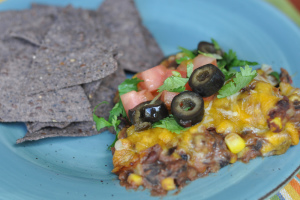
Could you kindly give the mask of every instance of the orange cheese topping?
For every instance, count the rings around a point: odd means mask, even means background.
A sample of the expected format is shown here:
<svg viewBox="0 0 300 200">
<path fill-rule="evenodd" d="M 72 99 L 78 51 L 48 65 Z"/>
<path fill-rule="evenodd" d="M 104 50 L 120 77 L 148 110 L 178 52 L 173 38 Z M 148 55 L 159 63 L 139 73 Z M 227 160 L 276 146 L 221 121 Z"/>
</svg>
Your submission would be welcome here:
<svg viewBox="0 0 300 200">
<path fill-rule="evenodd" d="M 282 94 L 278 88 L 274 87 L 269 83 L 263 81 L 253 80 L 247 88 L 232 96 L 220 99 L 216 97 L 210 101 L 205 101 L 205 113 L 202 122 L 179 134 L 174 133 L 162 128 L 154 128 L 139 132 L 135 132 L 132 125 L 127 131 L 127 138 L 118 140 L 115 146 L 116 150 L 113 160 L 115 167 L 129 165 L 129 160 L 138 158 L 135 157 L 142 151 L 157 144 L 158 144 L 166 151 L 170 148 L 177 146 L 177 149 L 181 149 L 189 155 L 197 154 L 192 140 L 196 133 L 202 133 L 208 128 L 214 127 L 217 133 L 225 135 L 232 133 L 241 134 L 246 131 L 251 131 L 260 137 L 264 138 L 263 146 L 260 151 L 264 155 L 280 154 L 285 152 L 291 144 L 298 144 L 299 140 L 299 134 L 293 123 L 288 122 L 281 132 L 275 133 L 269 129 L 267 121 L 270 110 L 274 108 L 277 102 L 283 98 Z M 289 84 L 280 88 L 286 92 L 294 90 Z M 188 162 L 193 163 L 193 158 Z"/>
</svg>

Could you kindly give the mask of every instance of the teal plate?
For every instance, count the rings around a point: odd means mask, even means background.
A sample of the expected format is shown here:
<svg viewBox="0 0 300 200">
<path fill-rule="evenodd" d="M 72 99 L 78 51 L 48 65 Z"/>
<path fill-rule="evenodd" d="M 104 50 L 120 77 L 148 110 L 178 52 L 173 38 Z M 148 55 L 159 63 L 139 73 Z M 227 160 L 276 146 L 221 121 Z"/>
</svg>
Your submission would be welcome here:
<svg viewBox="0 0 300 200">
<path fill-rule="evenodd" d="M 290 20 L 273 7 L 260 0 L 189 0 L 185 1 L 177 0 L 137 0 L 136 4 L 141 14 L 144 24 L 148 27 L 155 37 L 166 55 L 176 52 L 178 46 L 194 49 L 199 40 L 216 39 L 225 50 L 234 49 L 240 58 L 270 64 L 277 70 L 281 67 L 285 68 L 292 74 L 299 72 L 300 58 L 300 31 Z M 145 190 L 132 191 L 120 186 L 116 176 L 110 172 L 113 168 L 111 152 L 107 151 L 107 146 L 113 141 L 114 136 L 107 132 L 97 136 L 78 138 L 55 138 L 17 145 L 15 143 L 17 139 L 23 137 L 27 131 L 24 123 L 0 123 L 0 199 L 18 200 L 41 199 L 62 199 L 66 200 L 87 199 L 159 199 L 155 197 L 151 197 L 149 191 Z M 287 182 L 298 171 L 300 164 L 298 153 L 300 149 L 300 145 L 291 147 L 284 155 L 256 159 L 247 164 L 239 163 L 222 168 L 219 172 L 197 180 L 190 183 L 176 195 L 170 194 L 162 199 L 228 199 L 232 200 L 255 199 L 263 199 L 269 197 Z M 51 0 L 38 0 L 35 2 L 56 5 L 66 5 L 70 3 L 77 7 L 95 9 L 100 5 L 101 1 L 92 0 L 88 1 L 76 0 L 71 1 Z M 30 5 L 30 0 L 7 0 L 0 4 L 0 10 L 27 9 Z M 300 87 L 299 74 L 294 79 L 294 86 Z"/>
</svg>

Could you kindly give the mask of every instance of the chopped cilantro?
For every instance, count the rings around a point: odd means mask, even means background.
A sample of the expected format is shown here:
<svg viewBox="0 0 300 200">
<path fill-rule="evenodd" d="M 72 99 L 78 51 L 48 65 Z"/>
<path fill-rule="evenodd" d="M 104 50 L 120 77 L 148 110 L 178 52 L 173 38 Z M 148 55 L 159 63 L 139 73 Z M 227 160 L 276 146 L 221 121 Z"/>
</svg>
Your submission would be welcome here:
<svg viewBox="0 0 300 200">
<path fill-rule="evenodd" d="M 165 90 L 172 92 L 182 92 L 186 90 L 185 86 L 189 79 L 190 78 L 182 78 L 180 73 L 176 71 L 173 71 L 172 74 L 174 74 L 166 79 L 165 78 L 164 84 L 158 88 L 158 92 L 161 92 Z M 191 73 L 192 75 L 194 65 L 193 64 L 192 62 L 191 62 L 187 64 L 187 77 L 190 77 Z"/>
<path fill-rule="evenodd" d="M 131 79 L 127 79 L 122 83 L 118 86 L 118 88 L 120 96 L 131 91 L 138 91 L 137 85 L 139 82 L 143 82 L 144 81 L 137 78 L 133 78 Z"/>
<path fill-rule="evenodd" d="M 196 54 L 195 56 L 194 52 L 182 47 L 178 47 L 182 52 L 183 53 L 183 57 L 182 57 L 178 59 L 176 59 L 177 64 L 179 64 L 183 61 L 190 60 L 196 57 Z"/>
<path fill-rule="evenodd" d="M 256 76 L 257 75 L 256 70 L 253 70 L 252 72 L 252 68 L 247 65 L 246 64 L 245 68 L 240 67 L 241 72 L 236 72 L 235 74 L 235 78 L 233 78 L 233 81 L 231 81 L 223 86 L 219 91 L 219 93 L 217 96 L 218 98 L 222 98 L 233 95 L 234 94 L 249 84 Z"/>
<path fill-rule="evenodd" d="M 280 82 L 280 76 L 278 72 L 274 71 L 268 74 L 271 75 L 275 77 L 278 82 Z"/>
<path fill-rule="evenodd" d="M 187 56 L 191 59 L 195 58 L 197 56 L 192 52 L 194 51 L 191 51 L 185 48 L 181 47 L 178 48 L 182 51 L 183 55 L 184 53 L 186 57 Z"/>
<path fill-rule="evenodd" d="M 110 115 L 111 120 L 106 120 L 102 117 L 98 117 L 95 113 L 96 109 L 102 104 L 108 104 L 108 102 L 104 101 L 102 102 L 95 107 L 93 113 L 93 120 L 94 120 L 96 124 L 96 128 L 98 132 L 101 128 L 109 127 L 113 126 L 116 132 L 118 132 L 118 128 L 116 127 L 120 124 L 120 120 L 117 120 L 117 115 L 112 116 L 112 118 Z"/>
<path fill-rule="evenodd" d="M 112 145 L 109 146 L 109 149 L 114 146 L 115 142 L 117 141 L 119 129 L 118 126 L 120 124 L 120 120 L 118 120 L 118 117 L 121 116 L 127 118 L 127 116 L 121 100 L 119 100 L 119 102 L 114 106 L 110 112 L 110 114 L 108 120 L 102 117 L 98 117 L 95 113 L 96 109 L 102 104 L 104 103 L 108 103 L 105 101 L 99 104 L 94 108 L 93 115 L 93 119 L 95 122 L 97 131 L 98 131 L 103 128 L 108 127 L 113 127 L 116 132 L 116 138 Z M 137 78 L 133 78 L 131 79 L 127 79 L 122 83 L 118 86 L 119 95 L 121 96 L 121 95 L 131 91 L 138 91 L 137 85 L 138 83 L 144 81 Z"/>
<path fill-rule="evenodd" d="M 221 49 L 219 45 L 216 40 L 215 40 L 212 38 L 211 37 L 211 41 L 214 46 L 216 50 L 220 50 Z"/>
<path fill-rule="evenodd" d="M 152 127 L 154 128 L 158 127 L 167 129 L 168 130 L 177 134 L 180 134 L 180 132 L 188 129 L 189 128 L 185 128 L 179 125 L 174 118 L 173 115 L 170 115 L 170 116 L 159 121 L 153 124 Z"/>
<path fill-rule="evenodd" d="M 178 59 L 176 59 L 176 63 L 179 64 L 180 64 L 184 61 L 189 60 L 191 59 L 187 56 L 184 56 Z"/>
<path fill-rule="evenodd" d="M 172 71 L 173 76 L 177 77 L 181 77 L 181 74 L 177 71 Z"/>
<path fill-rule="evenodd" d="M 228 71 L 224 68 L 220 68 L 220 69 L 225 76 L 225 81 L 229 80 L 231 77 L 235 75 L 236 71 Z"/>
<path fill-rule="evenodd" d="M 188 78 L 176 77 L 177 76 L 172 76 L 170 77 L 169 77 L 165 80 L 163 85 L 158 88 L 158 92 L 163 92 L 161 91 L 166 90 L 172 92 L 183 92 L 185 89 L 185 85 L 188 81 Z"/>
<path fill-rule="evenodd" d="M 185 91 L 185 86 L 189 79 L 187 78 L 182 78 L 180 74 L 180 77 L 176 76 L 173 76 L 169 77 L 165 80 L 163 85 L 158 88 L 158 92 L 163 92 L 161 91 L 166 90 L 172 92 L 181 92 Z"/>
<path fill-rule="evenodd" d="M 112 117 L 115 116 L 120 116 L 120 115 L 126 118 L 127 118 L 127 116 L 121 100 L 118 100 L 120 101 L 116 104 L 115 105 L 110 112 L 109 119 L 110 123 L 112 121 Z"/>
<path fill-rule="evenodd" d="M 222 59 L 222 56 L 221 56 L 217 54 L 206 53 L 204 52 L 198 51 L 198 53 L 207 57 L 211 57 L 217 59 Z"/>
<path fill-rule="evenodd" d="M 229 53 L 224 52 L 222 59 L 218 61 L 218 66 L 221 68 L 225 67 L 228 70 L 233 67 L 243 66 L 248 65 L 255 65 L 259 64 L 256 62 L 252 62 L 244 60 L 241 60 L 237 59 L 236 52 L 235 52 L 231 49 L 227 52 Z"/>
<path fill-rule="evenodd" d="M 191 62 L 187 64 L 187 77 L 189 78 L 191 75 L 193 71 L 194 66 L 192 62 Z"/>
</svg>

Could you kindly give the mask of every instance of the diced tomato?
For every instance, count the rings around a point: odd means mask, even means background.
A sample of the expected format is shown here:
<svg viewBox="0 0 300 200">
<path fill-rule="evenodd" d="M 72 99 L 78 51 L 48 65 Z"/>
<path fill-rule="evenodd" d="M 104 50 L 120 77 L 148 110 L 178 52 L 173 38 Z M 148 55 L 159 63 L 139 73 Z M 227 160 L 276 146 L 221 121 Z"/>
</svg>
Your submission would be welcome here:
<svg viewBox="0 0 300 200">
<path fill-rule="evenodd" d="M 213 94 L 213 95 L 206 97 L 203 98 L 204 101 L 211 101 L 215 98 L 216 94 Z"/>
<path fill-rule="evenodd" d="M 193 62 L 194 66 L 193 70 L 195 70 L 195 69 L 207 64 L 212 64 L 216 66 L 217 64 L 217 62 L 215 58 L 210 57 L 199 54 L 196 58 L 194 58 Z"/>
<path fill-rule="evenodd" d="M 192 91 L 191 86 L 190 88 L 188 81 L 185 86 L 186 90 Z"/>
<path fill-rule="evenodd" d="M 195 70 L 195 69 L 207 64 L 212 64 L 216 66 L 217 66 L 217 62 L 216 59 L 211 57 L 205 56 L 201 54 L 198 55 L 198 56 L 193 59 L 193 62 L 194 66 L 193 70 Z M 177 70 L 184 71 L 186 71 L 187 62 L 183 62 L 178 66 Z"/>
<path fill-rule="evenodd" d="M 163 91 L 161 96 L 160 99 L 164 102 L 167 107 L 168 110 L 171 110 L 171 103 L 174 97 L 180 93 L 176 92 L 171 92 L 164 90 L 166 91 Z"/>
<path fill-rule="evenodd" d="M 151 92 L 156 91 L 163 83 L 165 79 L 165 73 L 167 69 L 166 67 L 162 65 L 159 65 L 157 66 L 142 72 L 138 73 L 137 76 L 140 79 L 145 81 L 139 83 L 139 88 L 147 90 Z"/>
<path fill-rule="evenodd" d="M 121 99 L 125 110 L 127 115 L 128 115 L 128 110 L 132 109 L 133 108 L 141 103 L 145 102 L 146 101 L 152 100 L 154 98 L 152 94 L 148 91 L 146 90 L 142 90 L 138 92 L 134 91 L 129 92 L 125 94 L 121 95 Z"/>
</svg>

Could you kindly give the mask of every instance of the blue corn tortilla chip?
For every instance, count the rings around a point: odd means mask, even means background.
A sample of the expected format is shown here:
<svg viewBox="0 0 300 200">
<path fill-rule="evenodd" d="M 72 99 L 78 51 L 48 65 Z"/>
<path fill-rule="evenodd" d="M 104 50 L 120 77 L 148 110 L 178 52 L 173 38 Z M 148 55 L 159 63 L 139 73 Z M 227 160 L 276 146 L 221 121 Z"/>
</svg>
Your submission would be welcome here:
<svg viewBox="0 0 300 200">
<path fill-rule="evenodd" d="M 26 125 L 27 129 L 29 133 L 33 133 L 38 131 L 44 128 L 49 127 L 56 127 L 61 129 L 66 127 L 72 123 L 70 122 L 27 122 Z"/>
<path fill-rule="evenodd" d="M 55 50 L 46 48 L 47 49 L 39 49 L 31 66 L 27 73 L 27 78 L 24 83 L 23 93 L 28 95 L 55 90 L 98 80 L 107 76 L 115 71 L 117 67 L 117 63 L 114 58 L 112 52 L 106 52 L 105 48 L 103 48 L 102 44 L 95 44 L 76 51 L 59 52 Z"/>
<path fill-rule="evenodd" d="M 36 127 L 30 127 L 34 124 L 27 124 L 27 127 L 36 129 L 29 129 L 25 136 L 17 140 L 17 143 L 20 143 L 28 141 L 33 141 L 46 138 L 57 137 L 68 137 L 89 136 L 101 133 L 107 129 L 102 129 L 101 132 L 98 132 L 93 121 L 88 121 L 86 122 L 74 122 L 69 124 L 57 123 L 48 123 L 36 124 L 35 123 Z M 126 77 L 124 71 L 120 69 L 113 74 L 103 79 L 97 90 L 93 92 L 93 96 L 89 96 L 89 100 L 93 108 L 100 103 L 107 100 L 110 104 L 104 104 L 99 106 L 96 112 L 96 114 L 107 119 L 109 116 L 109 112 L 114 105 L 112 101 L 116 93 L 118 85 L 125 80 Z"/>
<path fill-rule="evenodd" d="M 96 23 L 105 29 L 104 34 L 113 42 L 117 44 L 119 51 L 124 55 L 117 61 L 119 61 L 121 68 L 133 72 L 137 72 L 146 70 L 158 64 L 158 62 L 162 60 L 163 54 L 157 43 L 156 43 L 151 34 L 150 35 L 148 31 L 146 37 L 144 34 L 146 28 L 142 24 L 140 16 L 136 8 L 133 0 L 106 0 L 101 5 L 98 10 L 98 23 Z"/>
<path fill-rule="evenodd" d="M 94 22 L 89 11 L 67 7 L 60 14 L 55 22 L 48 31 L 41 46 L 36 52 L 36 56 L 29 71 L 27 72 L 28 78 L 24 83 L 24 94 L 28 95 L 72 86 L 87 83 L 101 79 L 114 72 L 117 68 L 117 64 L 114 58 L 115 54 L 115 46 L 109 41 L 104 38 L 95 36 L 99 33 L 97 28 L 93 26 Z"/>
<path fill-rule="evenodd" d="M 34 121 L 42 122 L 62 122 L 85 121 L 92 120 L 91 107 L 89 102 L 81 86 L 75 86 L 51 92 L 28 96 L 21 96 L 22 84 L 22 80 L 26 79 L 26 73 L 27 69 L 30 65 L 30 60 L 26 59 L 15 59 L 0 69 L 0 88 L 1 92 L 0 101 L 0 122 L 36 122 Z"/>
</svg>

